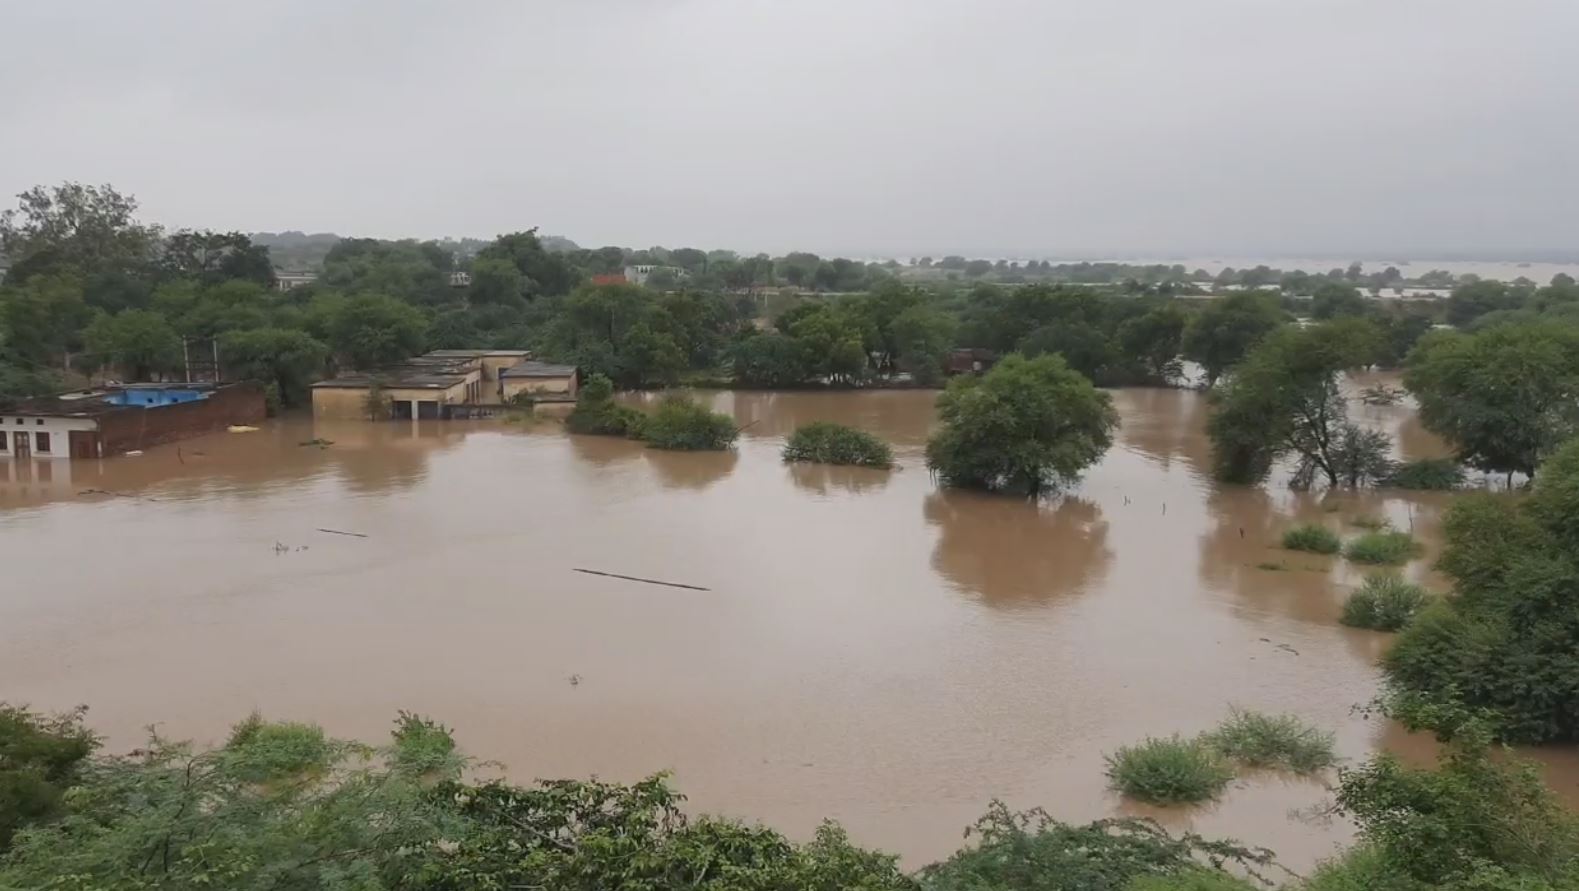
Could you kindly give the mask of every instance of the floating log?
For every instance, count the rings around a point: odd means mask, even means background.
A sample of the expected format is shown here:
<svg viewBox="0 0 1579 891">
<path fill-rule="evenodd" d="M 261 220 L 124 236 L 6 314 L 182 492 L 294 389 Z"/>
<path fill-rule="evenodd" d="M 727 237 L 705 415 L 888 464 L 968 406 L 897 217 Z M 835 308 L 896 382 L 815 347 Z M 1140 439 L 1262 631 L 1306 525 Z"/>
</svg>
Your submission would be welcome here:
<svg viewBox="0 0 1579 891">
<path fill-rule="evenodd" d="M 368 538 L 369 536 L 360 533 L 324 528 L 318 528 L 316 531 L 333 534 L 362 538 Z"/>
<path fill-rule="evenodd" d="M 664 581 L 582 568 L 573 568 L 573 571 L 593 575 L 613 578 L 649 584 L 699 591 L 711 591 L 710 588 L 688 584 Z"/>
</svg>

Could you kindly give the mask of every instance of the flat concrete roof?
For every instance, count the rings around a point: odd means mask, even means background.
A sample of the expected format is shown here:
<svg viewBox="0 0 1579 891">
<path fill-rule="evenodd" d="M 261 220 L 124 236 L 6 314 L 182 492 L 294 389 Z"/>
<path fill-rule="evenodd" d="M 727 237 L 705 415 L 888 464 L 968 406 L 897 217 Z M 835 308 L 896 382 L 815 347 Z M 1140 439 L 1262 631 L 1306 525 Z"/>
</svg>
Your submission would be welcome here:
<svg viewBox="0 0 1579 891">
<path fill-rule="evenodd" d="M 432 350 L 424 354 L 424 357 L 447 358 L 475 358 L 489 356 L 514 357 L 529 357 L 533 354 L 531 350 L 502 349 L 442 349 L 440 350 Z"/>
<path fill-rule="evenodd" d="M 576 366 L 555 364 L 532 361 L 529 361 L 504 369 L 499 373 L 502 378 L 524 377 L 569 377 L 575 374 L 577 370 Z"/>
<path fill-rule="evenodd" d="M 377 382 L 385 389 L 446 389 L 467 382 L 466 375 L 423 374 L 414 374 Z M 312 384 L 312 388 L 370 389 L 374 383 L 374 379 L 366 376 L 351 376 L 319 381 Z"/>
</svg>

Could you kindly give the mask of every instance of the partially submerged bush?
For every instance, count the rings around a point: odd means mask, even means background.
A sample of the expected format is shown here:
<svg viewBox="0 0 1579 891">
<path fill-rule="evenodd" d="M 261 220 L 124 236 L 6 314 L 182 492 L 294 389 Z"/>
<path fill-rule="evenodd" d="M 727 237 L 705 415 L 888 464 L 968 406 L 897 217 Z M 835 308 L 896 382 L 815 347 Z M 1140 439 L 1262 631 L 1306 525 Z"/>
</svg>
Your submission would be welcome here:
<svg viewBox="0 0 1579 891">
<path fill-rule="evenodd" d="M 725 450 L 734 445 L 740 431 L 730 417 L 710 410 L 688 397 L 680 394 L 672 394 L 663 398 L 658 407 L 641 424 L 638 436 L 654 448 L 677 450 Z"/>
<path fill-rule="evenodd" d="M 871 434 L 861 430 L 829 422 L 814 422 L 797 428 L 787 441 L 781 454 L 785 462 L 807 462 L 887 468 L 894 464 L 892 451 L 886 443 Z"/>
<path fill-rule="evenodd" d="M 613 397 L 613 384 L 607 376 L 595 374 L 590 377 L 579 391 L 575 407 L 565 419 L 566 427 L 572 433 L 592 435 L 627 436 L 637 436 L 644 415 L 636 409 L 616 403 Z"/>
<path fill-rule="evenodd" d="M 1303 774 L 1315 773 L 1336 764 L 1334 735 L 1309 725 L 1294 715 L 1270 715 L 1258 712 L 1234 709 L 1226 720 L 1202 740 L 1226 757 L 1248 767 L 1281 769 Z"/>
<path fill-rule="evenodd" d="M 1319 524 L 1305 524 L 1288 530 L 1283 534 L 1282 545 L 1285 549 L 1323 554 L 1336 554 L 1341 548 L 1341 541 L 1335 532 Z"/>
<path fill-rule="evenodd" d="M 1371 630 L 1391 632 L 1401 630 L 1430 599 L 1424 589 L 1393 574 L 1376 574 L 1368 577 L 1360 587 L 1350 594 L 1344 605 L 1340 621 L 1345 625 Z"/>
<path fill-rule="evenodd" d="M 1373 565 L 1401 565 L 1419 554 L 1420 547 L 1409 533 L 1393 530 L 1368 532 L 1350 542 L 1344 549 L 1344 556 L 1354 562 Z"/>
<path fill-rule="evenodd" d="M 1215 749 L 1201 740 L 1186 740 L 1176 735 L 1168 738 L 1148 738 L 1136 745 L 1122 747 L 1106 758 L 1110 786 L 1125 795 L 1143 801 L 1156 804 L 1195 803 L 1215 799 L 1233 777 L 1232 768 Z"/>
<path fill-rule="evenodd" d="M 1451 459 L 1423 459 L 1398 464 L 1388 476 L 1380 482 L 1384 486 L 1414 490 L 1452 490 L 1461 487 L 1464 482 L 1464 473 L 1459 464 Z"/>
<path fill-rule="evenodd" d="M 450 729 L 441 723 L 406 711 L 399 711 L 396 722 L 396 729 L 392 732 L 395 763 L 420 773 L 427 773 L 452 765 L 457 756 L 457 748 Z"/>
</svg>

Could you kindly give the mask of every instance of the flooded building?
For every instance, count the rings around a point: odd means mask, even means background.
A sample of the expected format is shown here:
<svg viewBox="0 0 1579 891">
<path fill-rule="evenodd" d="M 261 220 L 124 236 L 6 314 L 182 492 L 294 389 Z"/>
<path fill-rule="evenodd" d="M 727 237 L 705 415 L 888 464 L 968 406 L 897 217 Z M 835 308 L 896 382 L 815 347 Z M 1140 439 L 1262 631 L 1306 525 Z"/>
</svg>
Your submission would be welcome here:
<svg viewBox="0 0 1579 891">
<path fill-rule="evenodd" d="M 507 401 L 524 394 L 540 402 L 571 401 L 575 399 L 579 381 L 577 368 L 573 366 L 531 361 L 527 361 L 501 371 L 502 398 Z"/>
<path fill-rule="evenodd" d="M 312 384 L 313 417 L 325 419 L 363 419 L 375 416 L 373 400 L 387 402 L 389 416 L 396 419 L 438 420 L 450 417 L 458 406 L 499 405 L 506 399 L 504 374 L 530 360 L 532 352 L 524 350 L 449 349 L 432 351 L 371 373 L 350 374 Z"/>
<path fill-rule="evenodd" d="M 14 459 L 37 458 L 101 458 L 234 426 L 260 423 L 266 415 L 263 387 L 254 383 L 221 384 L 205 383 L 153 383 L 123 385 L 71 392 L 45 398 L 25 400 L 14 407 L 0 410 L 0 455 Z"/>
</svg>

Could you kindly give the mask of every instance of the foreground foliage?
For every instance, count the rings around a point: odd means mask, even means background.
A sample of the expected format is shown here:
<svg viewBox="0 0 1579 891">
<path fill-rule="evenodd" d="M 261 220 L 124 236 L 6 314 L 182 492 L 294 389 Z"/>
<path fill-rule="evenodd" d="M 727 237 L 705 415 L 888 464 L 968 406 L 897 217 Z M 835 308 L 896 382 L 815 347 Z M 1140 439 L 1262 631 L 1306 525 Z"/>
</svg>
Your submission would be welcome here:
<svg viewBox="0 0 1579 891">
<path fill-rule="evenodd" d="M 807 462 L 887 468 L 894 464 L 892 449 L 884 442 L 871 434 L 857 429 L 829 422 L 814 422 L 797 428 L 787 440 L 782 453 L 785 462 Z"/>
<path fill-rule="evenodd" d="M 1391 687 L 1406 707 L 1406 717 L 1447 730 L 1439 716 L 1443 704 L 1491 716 L 1494 732 L 1506 740 L 1521 742 L 1571 742 L 1579 740 L 1579 440 L 1565 446 L 1547 462 L 1528 497 L 1484 494 L 1466 495 L 1448 510 L 1445 523 L 1445 548 L 1439 567 L 1456 581 L 1454 595 L 1424 610 L 1407 626 L 1383 661 Z"/>
<path fill-rule="evenodd" d="M 44 715 L 19 707 L 0 703 L 0 855 L 8 848 L 16 831 L 25 826 L 50 820 L 62 813 L 65 789 L 77 778 L 80 767 L 97 746 L 98 739 L 83 726 L 81 710 L 62 715 Z"/>
<path fill-rule="evenodd" d="M 1201 739 L 1186 739 L 1176 736 L 1162 738 L 1148 738 L 1136 745 L 1121 747 L 1106 758 L 1107 772 L 1112 788 L 1129 797 L 1155 804 L 1173 804 L 1196 803 L 1216 798 L 1234 776 L 1233 769 L 1216 749 Z"/>
<path fill-rule="evenodd" d="M 1340 619 L 1343 625 L 1371 630 L 1393 632 L 1402 629 L 1431 599 L 1424 589 L 1394 574 L 1375 574 L 1367 577 L 1364 583 L 1346 599 Z"/>
<path fill-rule="evenodd" d="M 1110 398 L 1055 354 L 1028 359 L 1012 354 L 983 376 L 954 378 L 937 402 L 941 427 L 927 443 L 927 466 L 948 486 L 1021 492 L 1032 496 L 1075 480 L 1082 471 L 1100 459 L 1110 446 L 1117 419 Z"/>
</svg>

